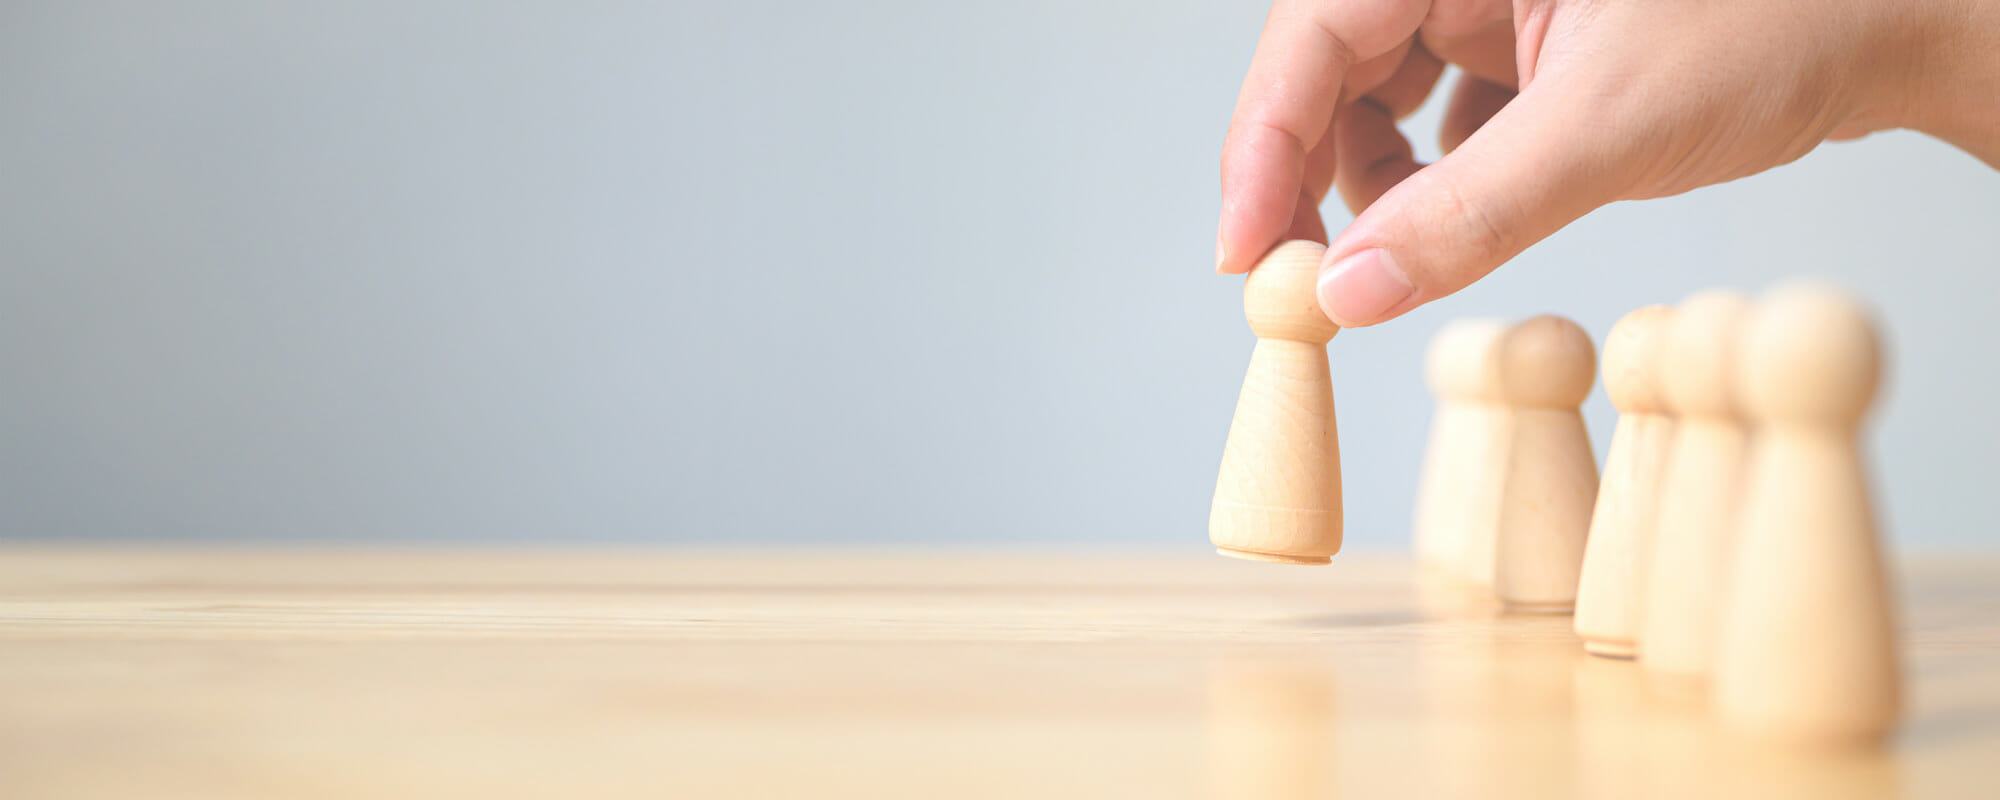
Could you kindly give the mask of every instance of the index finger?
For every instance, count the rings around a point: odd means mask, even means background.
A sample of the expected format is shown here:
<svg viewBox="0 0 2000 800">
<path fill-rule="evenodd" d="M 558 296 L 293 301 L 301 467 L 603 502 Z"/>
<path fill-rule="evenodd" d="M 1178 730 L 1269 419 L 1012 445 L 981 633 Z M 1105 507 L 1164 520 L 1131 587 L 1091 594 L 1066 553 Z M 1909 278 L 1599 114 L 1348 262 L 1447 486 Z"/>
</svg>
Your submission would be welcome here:
<svg viewBox="0 0 2000 800">
<path fill-rule="evenodd" d="M 1245 273 L 1290 227 L 1301 195 L 1306 155 L 1327 134 L 1348 68 L 1357 62 L 1381 56 L 1412 37 L 1429 11 L 1430 0 L 1279 0 L 1271 10 L 1239 98 L 1223 148 L 1221 160 L 1222 213 L 1218 231 L 1217 272 Z"/>
</svg>

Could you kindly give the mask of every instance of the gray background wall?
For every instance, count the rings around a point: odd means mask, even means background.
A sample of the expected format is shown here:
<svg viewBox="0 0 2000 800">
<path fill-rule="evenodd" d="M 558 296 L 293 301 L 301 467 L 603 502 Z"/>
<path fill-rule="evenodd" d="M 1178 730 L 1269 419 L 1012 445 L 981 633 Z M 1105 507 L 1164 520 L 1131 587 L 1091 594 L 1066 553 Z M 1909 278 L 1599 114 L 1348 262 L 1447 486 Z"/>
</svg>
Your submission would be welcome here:
<svg viewBox="0 0 2000 800">
<path fill-rule="evenodd" d="M 12 2 L 0 6 L 0 538 L 597 541 L 721 544 L 1070 542 L 1202 548 L 1209 491 L 1251 339 L 1240 317 L 1239 281 L 1211 274 L 1217 148 L 1262 16 L 1261 2 L 934 3 Z M 1352 544 L 1401 547 L 1429 410 L 1418 364 L 1426 337 L 1451 316 L 1565 313 L 1600 337 L 1623 311 L 1720 283 L 1756 289 L 1788 274 L 1830 275 L 1868 294 L 1893 330 L 1893 381 L 1873 439 L 1890 536 L 1911 549 L 2000 545 L 1994 474 L 2000 176 L 1937 142 L 1899 133 L 1822 149 L 1791 168 L 1686 196 L 1601 210 L 1471 290 L 1383 328 L 1345 332 L 1333 343 Z M 1601 450 L 1614 418 L 1600 391 L 1586 408 Z M 1410 124 L 1431 152 L 1435 105 Z"/>
</svg>

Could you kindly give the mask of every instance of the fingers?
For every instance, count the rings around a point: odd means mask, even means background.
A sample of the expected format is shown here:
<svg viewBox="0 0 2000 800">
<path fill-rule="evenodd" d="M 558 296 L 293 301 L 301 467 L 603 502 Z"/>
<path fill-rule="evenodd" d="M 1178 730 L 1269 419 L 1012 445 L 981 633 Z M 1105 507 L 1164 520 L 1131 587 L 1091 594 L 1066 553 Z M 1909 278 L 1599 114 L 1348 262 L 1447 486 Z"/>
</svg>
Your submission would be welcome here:
<svg viewBox="0 0 2000 800">
<path fill-rule="evenodd" d="M 1618 198 L 1630 182 L 1630 138 L 1591 118 L 1588 103 L 1568 101 L 1571 94 L 1544 75 L 1543 81 L 1505 106 L 1450 155 L 1411 174 L 1381 195 L 1333 242 L 1321 270 L 1318 288 L 1322 311 L 1344 327 L 1361 327 L 1391 319 L 1425 302 L 1451 294 L 1588 211 Z"/>
<path fill-rule="evenodd" d="M 1366 98 L 1340 111 L 1330 137 L 1336 142 L 1338 187 L 1347 208 L 1358 214 L 1396 184 L 1419 169 L 1410 143 L 1394 123 L 1418 109 L 1440 79 L 1444 64 L 1420 43 L 1415 43 L 1397 73 L 1369 92 Z M 1512 90 L 1466 74 L 1459 80 L 1441 131 L 1442 148 L 1448 153 L 1515 96 Z"/>
<path fill-rule="evenodd" d="M 1445 65 L 1412 40 L 1385 55 L 1356 66 L 1349 74 L 1349 81 L 1342 94 L 1364 93 L 1359 103 L 1343 99 L 1332 126 L 1307 157 L 1302 197 L 1294 216 L 1293 230 L 1283 238 L 1310 238 L 1296 235 L 1297 230 L 1316 230 L 1325 233 L 1318 206 L 1332 187 L 1335 175 L 1348 169 L 1344 166 L 1337 168 L 1343 120 L 1353 106 L 1364 105 L 1386 110 L 1397 119 L 1406 116 L 1421 106 L 1441 75 Z"/>
<path fill-rule="evenodd" d="M 1415 160 L 1411 144 L 1396 126 L 1393 112 L 1371 101 L 1365 100 L 1347 108 L 1340 118 L 1335 131 L 1339 161 L 1336 184 L 1349 211 L 1359 214 L 1384 193 L 1420 168 Z"/>
<path fill-rule="evenodd" d="M 1318 216 L 1318 206 L 1331 187 L 1336 170 L 1335 136 L 1323 135 L 1321 140 L 1307 155 L 1302 183 L 1301 202 L 1306 205 L 1298 208 L 1295 215 L 1305 215 Z M 1330 125 L 1338 124 L 1330 121 Z"/>
<path fill-rule="evenodd" d="M 1425 23 L 1418 40 L 1430 51 L 1445 61 L 1459 66 L 1462 71 L 1495 84 L 1512 88 L 1517 86 L 1517 55 L 1515 30 L 1509 9 L 1497 9 L 1497 16 L 1489 15 L 1476 22 L 1461 21 L 1448 26 L 1434 21 Z"/>
<path fill-rule="evenodd" d="M 1307 3 L 1282 0 L 1273 7 L 1243 87 L 1222 152 L 1222 215 L 1218 231 L 1217 270 L 1224 273 L 1244 272 L 1294 224 L 1304 184 L 1308 153 L 1320 144 L 1332 120 L 1349 68 L 1388 53 L 1413 36 L 1427 9 L 1428 0 L 1352 0 L 1336 3 Z"/>
<path fill-rule="evenodd" d="M 1445 63 L 1414 40 L 1396 71 L 1380 84 L 1366 92 L 1366 97 L 1388 112 L 1396 119 L 1403 119 L 1418 110 L 1434 89 L 1442 74 Z"/>
<path fill-rule="evenodd" d="M 1332 137 L 1336 144 L 1338 188 L 1347 207 L 1356 214 L 1393 185 L 1419 168 L 1409 143 L 1395 123 L 1421 106 L 1442 73 L 1443 64 L 1419 45 L 1413 47 L 1397 72 L 1359 101 L 1345 108 L 1337 118 Z"/>
<path fill-rule="evenodd" d="M 1516 92 L 1508 87 L 1492 83 L 1467 73 L 1461 76 L 1455 87 L 1439 130 L 1439 143 L 1443 152 L 1451 153 L 1515 97 Z"/>
</svg>

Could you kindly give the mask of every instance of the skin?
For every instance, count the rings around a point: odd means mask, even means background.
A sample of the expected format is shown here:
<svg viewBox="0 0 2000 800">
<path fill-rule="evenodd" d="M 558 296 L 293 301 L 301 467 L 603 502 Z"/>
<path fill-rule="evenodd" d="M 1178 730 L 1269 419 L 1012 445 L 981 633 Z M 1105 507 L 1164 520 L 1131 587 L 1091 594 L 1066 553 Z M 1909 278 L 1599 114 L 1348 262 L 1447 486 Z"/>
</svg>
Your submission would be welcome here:
<svg viewBox="0 0 2000 800">
<path fill-rule="evenodd" d="M 1223 145 L 1217 271 L 1246 273 L 1275 242 L 1294 237 L 1328 242 L 1318 204 L 1334 188 L 1358 217 L 1331 241 L 1318 284 L 1321 309 L 1344 328 L 1377 324 L 1459 290 L 1580 216 L 1611 202 L 1673 195 L 1790 163 L 1826 141 L 1900 127 L 1926 132 L 2000 167 L 2000 0 L 1573 0 L 1279 0 L 1270 12 Z M 1446 155 L 1431 165 L 1418 164 L 1395 122 L 1423 104 L 1448 62 L 1462 67 L 1439 136 Z"/>
</svg>

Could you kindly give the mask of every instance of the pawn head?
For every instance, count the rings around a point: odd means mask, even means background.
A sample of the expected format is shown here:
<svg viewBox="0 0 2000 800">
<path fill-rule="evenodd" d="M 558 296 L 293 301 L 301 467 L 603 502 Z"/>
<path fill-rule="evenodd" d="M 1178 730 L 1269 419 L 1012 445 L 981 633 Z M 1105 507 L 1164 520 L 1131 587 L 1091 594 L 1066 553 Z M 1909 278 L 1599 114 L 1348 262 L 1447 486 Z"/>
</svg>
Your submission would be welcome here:
<svg viewBox="0 0 2000 800">
<path fill-rule="evenodd" d="M 1494 372 L 1496 347 L 1507 326 L 1503 321 L 1491 318 L 1462 318 L 1446 323 L 1433 337 L 1427 350 L 1425 366 L 1426 378 L 1436 396 L 1457 399 L 1497 399 L 1498 386 Z"/>
<path fill-rule="evenodd" d="M 1733 418 L 1740 415 L 1733 370 L 1739 346 L 1739 333 L 1751 307 L 1748 298 L 1738 291 L 1718 289 L 1698 292 L 1685 299 L 1675 310 L 1664 337 L 1658 375 L 1667 410 L 1678 414 Z"/>
<path fill-rule="evenodd" d="M 1602 367 L 1604 388 L 1615 408 L 1622 412 L 1656 413 L 1664 410 L 1659 371 L 1664 336 L 1674 310 L 1666 305 L 1649 305 L 1630 312 L 1617 322 L 1607 336 L 1603 350 Z"/>
<path fill-rule="evenodd" d="M 1338 332 L 1339 327 L 1326 318 L 1320 309 L 1316 289 L 1318 273 L 1326 248 L 1318 243 L 1302 240 L 1292 240 L 1278 244 L 1246 276 L 1244 301 L 1245 313 L 1253 332 L 1260 338 L 1275 338 L 1324 344 Z"/>
<path fill-rule="evenodd" d="M 1794 284 L 1775 289 L 1757 304 L 1747 322 L 1737 372 L 1745 413 L 1761 422 L 1798 422 L 1837 426 L 1857 425 L 1872 404 L 1878 388 L 1881 365 L 1880 337 L 1865 308 L 1848 294 L 1824 285 Z"/>
<path fill-rule="evenodd" d="M 1499 372 L 1505 399 L 1511 406 L 1535 408 L 1577 408 L 1590 392 L 1595 375 L 1595 348 L 1588 334 L 1573 321 L 1555 315 L 1542 315 L 1524 321 L 1510 328 L 1501 338 L 1498 348 Z"/>
</svg>

